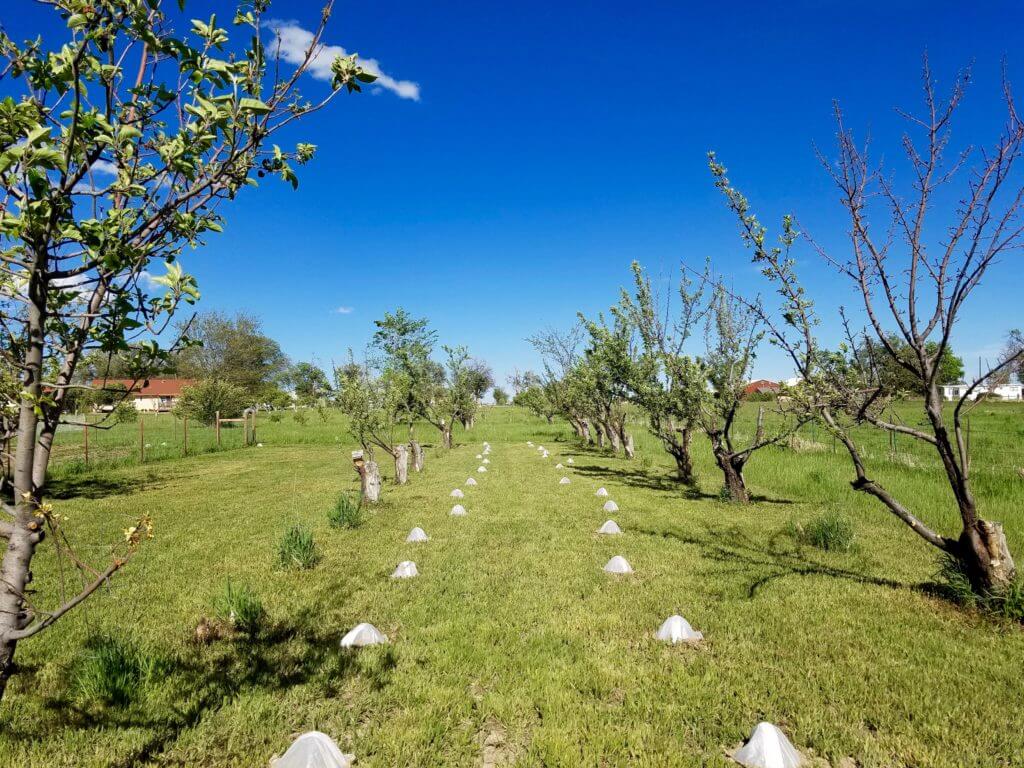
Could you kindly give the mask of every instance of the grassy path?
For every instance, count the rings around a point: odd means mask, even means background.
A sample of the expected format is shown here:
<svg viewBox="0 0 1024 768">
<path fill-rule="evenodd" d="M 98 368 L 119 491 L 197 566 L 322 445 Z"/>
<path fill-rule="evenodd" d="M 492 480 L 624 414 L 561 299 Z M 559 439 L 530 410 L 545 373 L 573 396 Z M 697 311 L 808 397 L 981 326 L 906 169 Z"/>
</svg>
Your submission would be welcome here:
<svg viewBox="0 0 1024 768">
<path fill-rule="evenodd" d="M 64 628 L 24 647 L 24 667 L 1 711 L 0 764 L 24 766 L 255 766 L 284 750 L 293 734 L 314 728 L 329 732 L 365 766 L 689 766 L 729 764 L 723 754 L 763 718 L 782 725 L 798 747 L 835 760 L 852 754 L 865 766 L 1011 765 L 1024 750 L 1024 716 L 1019 707 L 1023 634 L 982 623 L 913 588 L 927 572 L 927 562 L 907 557 L 892 528 L 857 518 L 861 549 L 849 554 L 801 551 L 780 533 L 791 516 L 805 513 L 759 480 L 769 500 L 743 510 L 706 498 L 688 499 L 665 483 L 663 465 L 646 468 L 552 443 L 551 432 L 482 433 L 493 445 L 488 473 L 477 474 L 479 440 L 444 455 L 429 452 L 427 471 L 405 488 L 387 487 L 385 501 L 358 530 L 329 529 L 324 514 L 338 492 L 351 485 L 345 450 L 298 446 L 194 458 L 156 468 L 127 468 L 111 487 L 78 486 L 66 505 L 88 534 L 115 536 L 124 519 L 145 508 L 157 516 L 157 539 L 114 587 Z M 76 699 L 67 678 L 89 632 L 114 629 L 126 616 L 133 636 L 162 661 L 143 698 L 125 710 L 98 710 Z M 256 643 L 225 642 L 198 649 L 188 638 L 229 577 L 252 586 L 267 604 L 271 625 Z M 323 560 L 310 571 L 282 571 L 273 567 L 276 541 L 297 520 L 313 528 Z M 667 647 L 652 637 L 660 622 L 678 611 L 708 638 L 701 648 Z M 345 655 L 337 648 L 341 635 L 363 620 L 386 632 L 392 644 Z M 608 516 L 593 493 L 602 484 L 616 501 L 623 536 L 599 537 L 593 532 Z M 636 571 L 630 577 L 609 577 L 601 568 L 614 554 L 624 554 Z M 397 562 L 414 559 L 421 576 L 407 580 L 388 579 Z M 453 487 L 464 489 L 467 517 L 450 517 Z M 432 537 L 429 543 L 406 545 L 404 537 L 418 524 Z M 524 443 L 529 436 L 553 450 L 546 461 Z M 553 465 L 571 456 L 567 487 Z M 53 574 L 41 569 L 41 588 L 53 585 Z M 38 722 L 46 741 L 31 736 Z"/>
</svg>

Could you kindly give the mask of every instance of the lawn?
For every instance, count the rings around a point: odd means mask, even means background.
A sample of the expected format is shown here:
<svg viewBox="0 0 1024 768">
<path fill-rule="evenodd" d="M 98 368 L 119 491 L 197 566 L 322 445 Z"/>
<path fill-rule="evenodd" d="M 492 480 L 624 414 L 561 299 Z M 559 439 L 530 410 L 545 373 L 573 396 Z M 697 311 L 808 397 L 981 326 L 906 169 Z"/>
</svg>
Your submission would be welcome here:
<svg viewBox="0 0 1024 768">
<path fill-rule="evenodd" d="M 746 474 L 758 502 L 745 508 L 719 502 L 719 482 L 704 442 L 695 444 L 701 489 L 689 494 L 672 481 L 667 457 L 637 424 L 639 457 L 631 462 L 575 446 L 563 424 L 548 425 L 513 409 L 490 409 L 450 453 L 429 447 L 426 471 L 404 487 L 385 486 L 384 501 L 353 531 L 330 528 L 326 511 L 355 484 L 342 423 L 311 418 L 308 433 L 284 422 L 264 426 L 261 447 L 58 473 L 54 493 L 76 542 L 115 541 L 126 524 L 144 511 L 153 514 L 157 535 L 106 590 L 48 632 L 18 647 L 20 668 L 0 709 L 0 766 L 265 766 L 297 733 L 316 728 L 329 734 L 368 766 L 604 766 L 729 766 L 725 753 L 765 719 L 781 725 L 798 748 L 834 763 L 851 756 L 862 766 L 1002 766 L 1022 764 L 1024 733 L 1020 675 L 1024 662 L 1024 631 L 956 608 L 929 588 L 937 568 L 933 553 L 870 500 L 849 490 L 850 469 L 823 438 L 808 431 L 797 444 L 755 455 Z M 1024 478 L 1019 476 L 1022 409 L 980 405 L 973 434 L 977 492 L 987 515 L 1005 522 L 1013 549 L 1024 559 Z M 105 707 L 82 692 L 80 669 L 91 637 L 118 635 L 139 649 L 149 671 L 130 702 Z M 954 515 L 930 457 L 900 442 L 894 455 L 884 437 L 871 445 L 876 466 L 927 521 L 950 532 Z M 200 619 L 210 617 L 228 579 L 256 591 L 269 611 L 263 630 L 251 641 L 236 637 L 201 646 L 192 640 Z M 825 512 L 841 513 L 854 523 L 854 548 L 846 553 L 797 545 L 787 532 Z M 277 544 L 295 522 L 312 529 L 321 560 L 309 571 L 278 567 Z M 652 637 L 660 622 L 678 611 L 707 637 L 698 648 L 663 646 Z M 338 648 L 341 635 L 363 620 L 387 633 L 391 645 L 349 653 Z M 607 517 L 593 491 L 608 488 L 624 535 L 601 538 L 592 533 Z M 59 585 L 57 564 L 47 555 L 37 564 L 35 586 L 53 600 Z M 609 577 L 601 566 L 619 553 L 636 569 L 631 577 Z M 420 577 L 396 582 L 387 576 L 405 558 L 417 561 Z M 465 489 L 468 517 L 450 517 L 450 489 Z M 475 473 L 483 440 L 493 443 L 489 473 Z M 432 537 L 425 545 L 403 543 L 416 524 Z M 544 461 L 525 441 L 547 445 L 553 456 Z M 574 458 L 563 474 L 553 464 Z"/>
</svg>

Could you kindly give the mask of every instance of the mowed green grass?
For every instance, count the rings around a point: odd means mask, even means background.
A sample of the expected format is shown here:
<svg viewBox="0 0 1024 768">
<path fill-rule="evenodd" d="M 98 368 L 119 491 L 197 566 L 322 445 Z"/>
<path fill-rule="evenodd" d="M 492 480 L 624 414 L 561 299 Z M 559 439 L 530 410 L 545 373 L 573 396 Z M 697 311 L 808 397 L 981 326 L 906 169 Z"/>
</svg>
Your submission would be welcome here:
<svg viewBox="0 0 1024 768">
<path fill-rule="evenodd" d="M 428 448 L 426 471 L 405 487 L 386 486 L 384 500 L 357 530 L 331 530 L 325 515 L 339 493 L 354 486 L 347 444 L 276 445 L 226 452 L 84 475 L 57 486 L 59 505 L 77 542 L 115 541 L 131 518 L 148 511 L 156 520 L 156 537 L 111 585 L 57 627 L 19 647 L 20 670 L 0 708 L 0 766 L 263 766 L 304 730 L 325 730 L 365 766 L 480 766 L 486 740 L 507 764 L 526 766 L 693 766 L 730 764 L 724 754 L 764 718 L 782 726 L 798 747 L 835 762 L 850 755 L 862 766 L 1002 766 L 1020 764 L 1024 753 L 1024 712 L 1021 708 L 1024 631 L 960 611 L 924 589 L 936 570 L 933 553 L 875 505 L 848 489 L 849 467 L 828 449 L 774 449 L 755 456 L 747 475 L 759 502 L 746 508 L 717 501 L 719 482 L 703 442 L 695 443 L 701 493 L 689 495 L 673 483 L 663 452 L 636 426 L 641 457 L 631 462 L 574 447 L 564 426 L 544 424 L 512 409 L 491 409 L 451 453 Z M 90 632 L 126 632 L 158 660 L 156 672 L 136 703 L 125 709 L 98 708 L 76 698 L 69 674 Z M 227 641 L 197 647 L 190 638 L 229 578 L 257 590 L 269 610 L 268 628 L 256 642 Z M 929 521 L 949 532 L 955 519 L 927 457 L 894 461 L 879 455 L 879 468 Z M 1010 466 L 978 482 L 987 514 L 1005 523 L 1017 553 L 1024 553 L 1024 482 Z M 848 554 L 800 548 L 783 533 L 790 521 L 807 521 L 825 509 L 840 510 L 854 520 L 857 547 Z M 312 571 L 282 571 L 275 565 L 278 539 L 296 521 L 313 528 L 322 559 Z M 701 648 L 668 648 L 652 638 L 661 621 L 679 611 L 708 638 Z M 360 621 L 370 621 L 392 638 L 390 646 L 346 654 L 337 646 L 342 634 Z M 603 484 L 618 504 L 622 537 L 597 537 L 593 532 L 607 517 L 593 491 Z M 45 556 L 35 570 L 40 597 L 55 598 L 57 564 Z M 600 569 L 615 554 L 625 555 L 636 571 L 631 577 L 609 577 Z M 419 578 L 392 582 L 388 574 L 404 558 L 417 561 Z M 466 490 L 467 518 L 451 518 L 449 490 Z M 475 473 L 482 440 L 493 443 L 488 474 Z M 416 546 L 403 543 L 413 525 L 422 526 L 433 540 Z M 553 456 L 544 461 L 524 441 L 547 445 Z M 560 473 L 553 465 L 572 455 L 576 465 Z M 1020 411 L 1008 411 L 1006 428 L 1015 430 Z"/>
</svg>

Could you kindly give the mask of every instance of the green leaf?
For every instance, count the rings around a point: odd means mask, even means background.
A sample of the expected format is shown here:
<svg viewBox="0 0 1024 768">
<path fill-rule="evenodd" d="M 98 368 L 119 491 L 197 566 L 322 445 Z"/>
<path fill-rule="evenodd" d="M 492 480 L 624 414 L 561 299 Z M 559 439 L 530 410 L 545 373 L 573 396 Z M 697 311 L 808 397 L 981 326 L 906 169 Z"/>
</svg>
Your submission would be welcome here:
<svg viewBox="0 0 1024 768">
<path fill-rule="evenodd" d="M 239 105 L 240 110 L 258 114 L 266 114 L 271 112 L 271 108 L 261 100 L 247 97 L 240 100 Z"/>
</svg>

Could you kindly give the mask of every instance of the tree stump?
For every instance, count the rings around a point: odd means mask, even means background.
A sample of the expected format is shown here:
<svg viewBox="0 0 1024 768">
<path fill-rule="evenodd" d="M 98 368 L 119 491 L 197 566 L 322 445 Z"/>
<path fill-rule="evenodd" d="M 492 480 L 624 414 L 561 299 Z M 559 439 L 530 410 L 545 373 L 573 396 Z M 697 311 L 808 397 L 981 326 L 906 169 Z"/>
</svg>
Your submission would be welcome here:
<svg viewBox="0 0 1024 768">
<path fill-rule="evenodd" d="M 381 484 L 381 477 L 378 465 L 374 460 L 365 461 L 364 470 L 361 474 L 361 484 L 362 496 L 364 500 L 370 503 L 378 503 L 380 496 Z"/>
<path fill-rule="evenodd" d="M 628 459 L 633 459 L 635 455 L 634 437 L 629 432 L 625 436 L 624 446 L 625 454 Z"/>
<path fill-rule="evenodd" d="M 422 472 L 424 465 L 424 456 L 422 448 L 416 439 L 410 441 L 413 468 L 417 472 Z"/>
<path fill-rule="evenodd" d="M 400 444 L 395 447 L 394 461 L 395 459 L 395 476 L 396 484 L 403 485 L 408 482 L 408 475 L 409 465 L 407 448 L 404 444 Z"/>
</svg>

